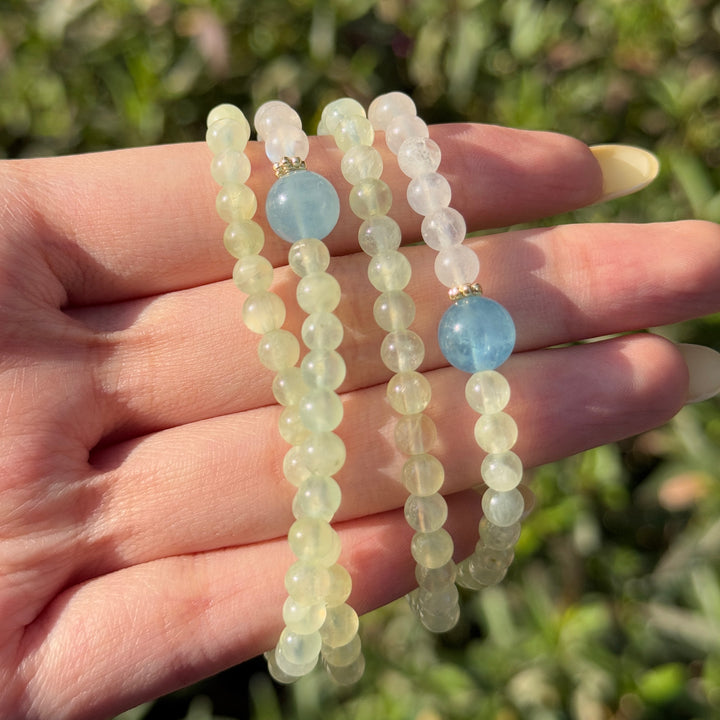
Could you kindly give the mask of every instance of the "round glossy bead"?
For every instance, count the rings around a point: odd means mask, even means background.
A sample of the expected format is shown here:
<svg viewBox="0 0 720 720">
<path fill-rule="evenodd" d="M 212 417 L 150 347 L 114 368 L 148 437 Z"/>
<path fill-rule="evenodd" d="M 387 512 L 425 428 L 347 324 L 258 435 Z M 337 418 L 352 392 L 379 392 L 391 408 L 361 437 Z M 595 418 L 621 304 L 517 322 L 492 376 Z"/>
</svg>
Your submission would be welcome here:
<svg viewBox="0 0 720 720">
<path fill-rule="evenodd" d="M 293 632 L 286 627 L 281 634 L 278 642 L 277 649 L 278 653 L 290 663 L 294 665 L 303 665 L 311 661 L 319 655 L 322 643 L 319 631 L 305 635 Z M 282 670 L 282 663 L 278 656 L 278 663 Z"/>
<path fill-rule="evenodd" d="M 403 290 L 409 282 L 412 272 L 410 264 L 405 255 L 398 251 L 390 251 L 373 256 L 368 265 L 368 278 L 375 288 L 382 293 L 394 290 Z"/>
<path fill-rule="evenodd" d="M 308 634 L 317 632 L 324 622 L 326 615 L 326 611 L 325 604 L 321 602 L 313 605 L 304 605 L 299 603 L 291 597 L 287 597 L 283 607 L 283 619 L 288 630 L 295 633 L 302 634 Z"/>
<path fill-rule="evenodd" d="M 511 317 L 502 305 L 488 298 L 480 296 L 472 296 L 462 298 L 453 303 L 445 312 L 438 327 L 438 339 L 441 350 L 446 359 L 454 366 L 466 372 L 474 373 L 481 370 L 494 369 L 503 363 L 511 354 L 515 341 L 515 328 Z"/>
<path fill-rule="evenodd" d="M 438 492 L 428 496 L 420 496 L 410 495 L 405 503 L 404 512 L 407 523 L 415 530 L 422 533 L 431 533 L 442 528 L 447 518 L 448 510 L 445 500 Z"/>
<path fill-rule="evenodd" d="M 321 651 L 323 658 L 327 663 L 336 667 L 343 667 L 351 664 L 359 657 L 362 649 L 361 644 L 360 637 L 356 634 L 350 642 L 335 648 L 328 646 L 323 646 Z"/>
<path fill-rule="evenodd" d="M 337 193 L 330 182 L 318 174 L 305 170 L 298 170 L 278 179 L 271 188 L 266 201 L 266 214 L 270 225 L 275 233 L 285 240 L 291 243 L 304 238 L 312 238 L 323 239 L 334 229 L 339 217 L 339 201 Z"/>
<path fill-rule="evenodd" d="M 521 519 L 524 508 L 524 503 L 522 494 L 516 488 L 506 492 L 501 492 L 488 488 L 483 495 L 482 502 L 483 512 L 490 522 L 501 527 L 505 527 L 513 524 L 517 522 Z"/>
<path fill-rule="evenodd" d="M 233 270 L 233 281 L 238 288 L 243 292 L 250 294 L 258 293 L 268 290 L 272 283 L 273 277 L 273 267 L 267 259 L 259 255 L 248 255 L 237 260 Z"/>
<path fill-rule="evenodd" d="M 454 208 L 442 207 L 424 217 L 421 226 L 421 234 L 426 244 L 434 250 L 439 251 L 459 245 L 464 241 L 467 233 L 466 224 L 462 215 Z"/>
<path fill-rule="evenodd" d="M 482 541 L 478 541 L 473 555 L 477 559 L 477 563 L 489 569 L 507 569 L 511 564 L 514 558 L 514 552 L 512 548 L 499 549 L 493 549 L 486 547 Z"/>
<path fill-rule="evenodd" d="M 224 221 L 229 223 L 244 220 L 251 219 L 255 214 L 257 207 L 257 200 L 253 191 L 244 184 L 229 184 L 222 187 L 216 197 L 216 209 L 219 215 Z"/>
<path fill-rule="evenodd" d="M 312 389 L 301 401 L 299 407 L 300 416 L 303 423 L 311 432 L 328 432 L 333 430 L 342 422 L 343 412 L 343 405 L 338 395 L 331 390 L 319 389 Z"/>
<path fill-rule="evenodd" d="M 501 567 L 497 566 L 491 567 L 487 567 L 483 561 L 478 556 L 474 555 L 468 559 L 467 566 L 468 571 L 471 577 L 482 586 L 490 586 L 499 583 L 505 576 L 507 572 L 507 567 Z"/>
<path fill-rule="evenodd" d="M 229 103 L 223 103 L 213 108 L 209 113 L 206 119 L 206 125 L 209 127 L 219 120 L 228 119 L 234 120 L 243 124 L 247 127 L 248 138 L 250 134 L 250 126 L 243 112 L 237 107 Z"/>
<path fill-rule="evenodd" d="M 342 565 L 336 564 L 328 568 L 330 580 L 330 585 L 326 597 L 326 606 L 331 607 L 343 604 L 348 598 L 352 589 L 352 580 L 350 574 Z"/>
<path fill-rule="evenodd" d="M 320 240 L 313 238 L 304 238 L 293 243 L 288 254 L 288 262 L 293 271 L 300 277 L 304 277 L 310 273 L 324 272 L 330 264 L 330 254 L 326 245 Z"/>
<path fill-rule="evenodd" d="M 423 413 L 401 416 L 396 423 L 394 434 L 396 447 L 401 452 L 407 455 L 415 455 L 425 453 L 435 445 L 437 438 L 437 429 L 431 418 Z"/>
<path fill-rule="evenodd" d="M 289 125 L 282 125 L 274 128 L 266 135 L 265 142 L 265 151 L 266 155 L 271 162 L 276 163 L 281 161 L 285 158 L 293 158 L 297 157 L 305 160 L 309 153 L 309 141 L 307 135 L 299 128 Z"/>
<path fill-rule="evenodd" d="M 421 338 L 413 330 L 397 330 L 387 334 L 381 343 L 381 359 L 388 369 L 394 372 L 399 372 L 417 369 L 423 361 L 425 349 Z"/>
<path fill-rule="evenodd" d="M 324 599 L 330 584 L 330 577 L 327 568 L 318 564 L 297 560 L 288 570 L 285 576 L 285 586 L 288 593 L 293 599 L 299 603 L 307 605 L 313 605 Z"/>
<path fill-rule="evenodd" d="M 462 562 L 458 567 L 456 582 L 460 586 L 470 590 L 479 590 L 487 586 L 485 584 L 474 579 L 470 572 L 469 562 L 471 558 Z"/>
<path fill-rule="evenodd" d="M 300 446 L 293 446 L 286 453 L 283 460 L 283 473 L 288 482 L 296 487 L 300 487 L 312 474 L 306 463 L 302 450 Z"/>
<path fill-rule="evenodd" d="M 295 521 L 288 532 L 288 542 L 291 549 L 298 559 L 316 563 L 328 567 L 335 563 L 340 553 L 340 540 L 335 530 L 325 521 L 318 518 L 302 518 Z"/>
<path fill-rule="evenodd" d="M 502 411 L 508 404 L 510 397 L 510 386 L 506 378 L 498 372 L 493 370 L 485 370 L 473 374 L 466 383 L 465 393 L 468 404 L 477 412 L 490 414 Z"/>
<path fill-rule="evenodd" d="M 331 432 L 318 432 L 312 434 L 300 447 L 305 464 L 313 474 L 326 475 L 332 476 L 342 468 L 346 458 L 346 450 L 343 441 L 335 434 Z"/>
<path fill-rule="evenodd" d="M 278 372 L 273 379 L 272 388 L 273 394 L 276 400 L 280 405 L 287 406 L 298 405 L 303 396 L 307 393 L 308 389 L 303 379 L 300 368 L 294 367 L 289 367 Z"/>
<path fill-rule="evenodd" d="M 368 117 L 376 129 L 382 130 L 386 130 L 388 124 L 396 117 L 400 115 L 416 115 L 416 107 L 412 99 L 406 94 L 399 92 L 391 92 L 379 96 L 372 101 L 368 109 Z"/>
<path fill-rule="evenodd" d="M 264 244 L 264 233 L 260 225 L 253 220 L 239 220 L 228 225 L 224 233 L 223 239 L 226 250 L 234 257 L 238 258 L 259 253 L 262 249 Z"/>
<path fill-rule="evenodd" d="M 427 173 L 410 181 L 407 190 L 408 203 L 415 212 L 422 215 L 427 215 L 437 210 L 448 206 L 451 200 L 451 188 L 446 178 L 438 173 Z"/>
<path fill-rule="evenodd" d="M 429 132 L 427 124 L 420 118 L 416 115 L 400 115 L 391 120 L 385 129 L 385 134 L 387 146 L 393 153 L 397 154 L 401 146 L 405 140 L 411 137 L 429 137 Z"/>
<path fill-rule="evenodd" d="M 502 453 L 511 449 L 517 441 L 518 433 L 518 428 L 512 417 L 503 412 L 483 414 L 476 422 L 474 429 L 475 440 L 482 449 L 489 453 Z"/>
<path fill-rule="evenodd" d="M 400 228 L 396 221 L 386 216 L 376 216 L 364 221 L 361 225 L 358 235 L 360 245 L 363 251 L 371 257 L 396 250 L 400 247 L 402 237 Z"/>
<path fill-rule="evenodd" d="M 437 568 L 428 568 L 422 565 L 416 565 L 415 574 L 419 587 L 432 591 L 441 589 L 446 586 L 455 582 L 457 574 L 457 567 L 452 559 L 445 564 Z"/>
<path fill-rule="evenodd" d="M 321 122 L 329 134 L 333 134 L 336 130 L 338 126 L 344 119 L 352 117 L 360 117 L 365 118 L 365 111 L 362 105 L 356 100 L 349 98 L 341 98 L 327 104 L 324 108 L 321 115 Z"/>
<path fill-rule="evenodd" d="M 308 674 L 313 670 L 317 663 L 318 657 L 301 665 L 289 662 L 284 655 L 280 647 L 276 647 L 273 653 L 273 661 L 268 663 L 268 668 L 271 675 L 275 680 L 281 683 L 293 682 L 299 678 Z"/>
<path fill-rule="evenodd" d="M 296 290 L 296 295 L 299 306 L 308 314 L 320 312 L 332 312 L 340 302 L 341 296 L 341 291 L 338 281 L 330 274 L 323 272 L 317 272 L 303 277 L 298 283 Z"/>
<path fill-rule="evenodd" d="M 211 174 L 214 180 L 220 185 L 229 184 L 238 184 L 245 183 L 250 176 L 251 168 L 249 159 L 244 152 L 232 149 L 227 149 L 214 157 L 211 166 Z"/>
<path fill-rule="evenodd" d="M 341 162 L 341 170 L 344 177 L 350 185 L 355 185 L 368 178 L 380 178 L 383 168 L 383 163 L 382 158 L 377 149 L 371 146 L 363 145 L 356 145 L 345 152 Z"/>
<path fill-rule="evenodd" d="M 438 459 L 429 454 L 421 454 L 410 457 L 404 464 L 402 470 L 402 482 L 410 494 L 420 496 L 428 496 L 439 491 L 444 481 L 444 468 Z"/>
<path fill-rule="evenodd" d="M 448 583 L 444 587 L 433 590 L 421 588 L 418 593 L 417 601 L 420 608 L 424 611 L 434 614 L 452 614 L 458 603 L 459 595 L 457 588 L 454 583 Z"/>
<path fill-rule="evenodd" d="M 485 516 L 479 521 L 478 530 L 480 539 L 486 547 L 496 550 L 502 550 L 513 547 L 517 542 L 521 533 L 521 526 L 519 522 L 503 527 L 498 526 L 489 521 Z"/>
<path fill-rule="evenodd" d="M 410 415 L 423 412 L 431 400 L 431 387 L 425 376 L 415 371 L 403 371 L 395 374 L 388 383 L 386 392 L 391 407 L 397 412 L 404 415 Z"/>
<path fill-rule="evenodd" d="M 338 146 L 342 151 L 346 151 L 356 145 L 372 146 L 374 138 L 374 130 L 368 118 L 357 116 L 343 118 L 332 133 Z"/>
<path fill-rule="evenodd" d="M 217 154 L 229 149 L 236 150 L 240 152 L 244 151 L 250 136 L 250 127 L 243 115 L 242 119 L 226 117 L 213 122 L 208 128 L 206 134 L 206 140 L 209 147 L 213 154 Z"/>
<path fill-rule="evenodd" d="M 283 302 L 276 294 L 269 292 L 260 292 L 248 296 L 243 304 L 242 313 L 243 321 L 250 330 L 258 334 L 264 334 L 280 328 L 283 324 L 285 319 L 285 306 Z"/>
<path fill-rule="evenodd" d="M 376 298 L 373 309 L 373 315 L 379 327 L 388 332 L 406 329 L 414 322 L 416 307 L 412 297 L 402 290 L 395 290 L 382 293 Z"/>
<path fill-rule="evenodd" d="M 479 274 L 480 264 L 477 254 L 469 247 L 465 245 L 458 245 L 438 251 L 435 259 L 434 266 L 436 276 L 441 283 L 447 287 L 451 288 L 474 282 Z"/>
<path fill-rule="evenodd" d="M 282 438 L 289 444 L 294 445 L 298 445 L 304 441 L 309 436 L 310 432 L 302 423 L 299 412 L 298 407 L 294 405 L 284 408 L 280 416 L 279 423 L 279 431 Z"/>
<path fill-rule="evenodd" d="M 328 662 L 326 666 L 329 675 L 338 685 L 352 685 L 359 681 L 365 670 L 365 660 L 363 655 L 359 654 L 355 660 L 347 665 L 337 666 Z"/>
<path fill-rule="evenodd" d="M 277 329 L 263 335 L 258 344 L 258 355 L 261 362 L 266 368 L 276 372 L 295 366 L 299 358 L 300 348 L 297 338 L 289 331 L 282 329 Z"/>
<path fill-rule="evenodd" d="M 267 136 L 273 129 L 286 125 L 290 125 L 300 129 L 302 126 L 301 118 L 295 110 L 284 102 L 275 100 L 267 102 L 259 107 L 253 119 L 253 124 L 256 130 L 259 140 L 265 141 Z"/>
<path fill-rule="evenodd" d="M 311 314 L 304 320 L 301 333 L 303 341 L 308 348 L 313 349 L 317 349 L 332 350 L 338 347 L 342 341 L 344 330 L 341 322 L 332 312 L 318 312 Z"/>
<path fill-rule="evenodd" d="M 506 492 L 518 486 L 522 480 L 523 468 L 520 458 L 511 451 L 488 454 L 484 459 L 481 466 L 481 473 L 486 485 L 492 489 L 501 492 Z"/>
<path fill-rule="evenodd" d="M 442 528 L 428 533 L 422 532 L 415 533 L 411 542 L 411 552 L 414 558 L 417 563 L 429 568 L 437 568 L 443 566 L 452 558 L 453 550 L 453 542 L 451 537 L 445 529 Z"/>
<path fill-rule="evenodd" d="M 336 390 L 345 379 L 346 371 L 346 366 L 342 357 L 335 350 L 312 350 L 303 357 L 301 368 L 303 378 L 307 386 L 314 389 Z"/>
<path fill-rule="evenodd" d="M 339 486 L 333 478 L 328 476 L 311 475 L 303 481 L 298 490 L 293 501 L 293 513 L 296 518 L 307 517 L 315 517 L 330 522 L 340 505 L 341 499 L 341 491 Z"/>
<path fill-rule="evenodd" d="M 441 633 L 451 630 L 457 623 L 460 617 L 460 609 L 458 604 L 449 612 L 432 613 L 422 608 L 419 609 L 418 615 L 421 622 L 426 629 L 432 632 Z"/>
<path fill-rule="evenodd" d="M 323 645 L 329 647 L 339 647 L 348 644 L 357 633 L 359 625 L 359 619 L 353 608 L 346 604 L 342 604 L 327 608 L 326 620 L 320 630 Z"/>
<path fill-rule="evenodd" d="M 428 137 L 409 137 L 403 142 L 398 151 L 397 156 L 399 166 L 402 172 L 411 178 L 434 172 L 438 169 L 441 159 L 441 151 L 437 143 Z"/>
<path fill-rule="evenodd" d="M 377 178 L 366 178 L 352 187 L 349 196 L 349 203 L 354 214 L 364 220 L 377 216 L 386 216 L 392 205 L 392 193 L 388 185 L 383 181 Z"/>
</svg>

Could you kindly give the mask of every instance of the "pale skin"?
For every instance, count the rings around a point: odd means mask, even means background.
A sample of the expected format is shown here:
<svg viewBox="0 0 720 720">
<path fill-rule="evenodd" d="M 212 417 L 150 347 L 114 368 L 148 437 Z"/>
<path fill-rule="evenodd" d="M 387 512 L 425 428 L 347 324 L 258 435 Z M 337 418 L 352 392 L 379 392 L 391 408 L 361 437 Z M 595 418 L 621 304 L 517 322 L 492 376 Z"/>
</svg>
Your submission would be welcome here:
<svg viewBox="0 0 720 720">
<path fill-rule="evenodd" d="M 281 474 L 286 445 L 279 436 L 269 374 L 256 359 L 257 341 L 239 319 L 244 297 L 228 279 L 233 262 L 222 245 L 223 223 L 215 214 L 209 150 L 202 144 L 137 149 L 76 157 L 0 163 L 0 716 L 36 720 L 104 718 L 272 648 L 282 627 L 283 576 L 292 559 L 284 539 L 291 521 L 292 488 Z M 512 313 L 519 333 L 516 351 L 503 368 L 514 391 L 508 410 L 519 425 L 518 453 L 528 468 L 652 428 L 671 418 L 685 402 L 689 372 L 674 344 L 650 334 L 638 334 L 555 350 L 551 346 L 681 321 L 720 310 L 720 232 L 712 223 L 690 222 L 642 226 L 574 226 L 493 235 L 471 244 L 480 256 L 483 288 Z M 349 602 L 362 614 L 411 590 L 415 575 L 402 508 L 407 493 L 397 479 L 401 460 L 392 449 L 392 412 L 382 398 L 389 374 L 379 361 L 380 332 L 371 315 L 376 292 L 366 279 L 367 257 L 357 249 L 357 221 L 347 209 L 347 185 L 339 173 L 340 154 L 327 138 L 313 141 L 309 165 L 334 181 L 343 203 L 341 222 L 328 241 L 344 297 L 338 312 L 348 327 L 341 351 L 348 359 L 348 376 L 342 388 L 346 416 L 339 430 L 348 448 L 348 462 L 337 477 L 345 497 L 336 518 L 354 588 Z M 431 133 L 443 150 L 443 170 L 453 185 L 453 206 L 464 212 L 470 229 L 507 226 L 591 204 L 601 195 L 600 170 L 585 145 L 562 136 L 481 126 L 435 126 Z M 472 438 L 473 415 L 463 400 L 464 374 L 446 366 L 434 340 L 435 326 L 448 300 L 432 272 L 433 251 L 416 246 L 406 249 L 414 270 L 408 290 L 418 304 L 415 328 L 428 348 L 423 366 L 434 389 L 429 413 L 440 430 L 436 455 L 443 461 L 457 560 L 471 551 L 476 538 L 480 454 Z M 292 299 L 294 276 L 285 265 L 286 243 L 268 235 L 265 252 L 276 267 L 276 286 L 290 308 L 287 326 L 297 332 L 302 319 Z M 419 220 L 402 201 L 406 181 L 388 158 L 386 178 L 395 191 L 393 212 L 408 242 L 418 239 Z M 273 178 L 261 149 L 251 143 L 252 186 L 262 200 Z"/>
</svg>

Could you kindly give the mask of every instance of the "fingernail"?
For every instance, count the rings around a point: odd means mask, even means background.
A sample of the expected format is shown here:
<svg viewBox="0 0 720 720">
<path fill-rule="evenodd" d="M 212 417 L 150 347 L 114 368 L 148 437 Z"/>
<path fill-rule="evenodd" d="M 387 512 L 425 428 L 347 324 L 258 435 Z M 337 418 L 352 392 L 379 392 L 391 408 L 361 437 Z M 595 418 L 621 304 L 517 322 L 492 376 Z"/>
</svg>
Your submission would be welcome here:
<svg viewBox="0 0 720 720">
<path fill-rule="evenodd" d="M 720 392 L 720 354 L 711 348 L 704 346 L 692 344 L 677 344 L 679 349 L 689 369 L 689 388 L 686 403 L 696 403 L 712 397 Z"/>
<path fill-rule="evenodd" d="M 659 171 L 659 161 L 653 153 L 633 146 L 608 144 L 589 147 L 592 153 L 601 167 L 603 179 L 603 194 L 597 202 L 602 202 L 631 194 L 647 186 L 657 175 Z"/>
</svg>

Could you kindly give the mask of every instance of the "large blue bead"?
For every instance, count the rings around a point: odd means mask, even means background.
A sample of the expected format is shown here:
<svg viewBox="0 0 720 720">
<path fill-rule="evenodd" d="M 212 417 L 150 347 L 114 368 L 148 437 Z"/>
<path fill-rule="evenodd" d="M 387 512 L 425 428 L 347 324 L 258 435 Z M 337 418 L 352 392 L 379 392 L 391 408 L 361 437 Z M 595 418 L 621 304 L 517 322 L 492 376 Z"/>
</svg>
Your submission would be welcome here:
<svg viewBox="0 0 720 720">
<path fill-rule="evenodd" d="M 453 366 L 470 373 L 486 370 L 494 369 L 503 363 L 512 353 L 516 336 L 514 323 L 510 315 L 504 307 L 498 303 L 482 296 L 470 296 L 456 301 L 446 310 L 439 324 L 438 333 L 439 345 L 444 356 Z"/>
<path fill-rule="evenodd" d="M 279 178 L 273 185 L 266 199 L 266 214 L 269 223 L 274 232 L 288 242 L 293 243 L 300 239 L 311 238 L 322 239 L 330 233 L 337 223 L 340 209 L 338 195 L 331 183 L 322 176 L 306 170 L 297 170 Z"/>
</svg>

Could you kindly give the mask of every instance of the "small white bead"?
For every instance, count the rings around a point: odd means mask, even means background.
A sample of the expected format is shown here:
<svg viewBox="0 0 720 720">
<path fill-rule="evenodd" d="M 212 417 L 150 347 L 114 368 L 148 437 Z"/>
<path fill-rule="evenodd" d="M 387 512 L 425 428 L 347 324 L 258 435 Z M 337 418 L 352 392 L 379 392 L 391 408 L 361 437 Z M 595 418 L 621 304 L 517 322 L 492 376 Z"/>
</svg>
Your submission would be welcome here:
<svg viewBox="0 0 720 720">
<path fill-rule="evenodd" d="M 276 163 L 281 161 L 285 158 L 291 158 L 298 157 L 304 160 L 307 158 L 309 151 L 309 141 L 307 136 L 301 129 L 291 125 L 284 125 L 273 128 L 268 134 L 265 143 L 265 149 L 266 155 L 271 162 Z"/>
<path fill-rule="evenodd" d="M 273 128 L 283 125 L 291 125 L 297 128 L 302 128 L 302 123 L 301 118 L 295 110 L 285 103 L 281 101 L 274 100 L 267 102 L 260 106 L 255 114 L 253 123 L 259 140 L 264 141 Z"/>
<path fill-rule="evenodd" d="M 410 137 L 429 137 L 429 132 L 427 124 L 420 118 L 415 115 L 401 115 L 394 118 L 387 126 L 385 130 L 387 146 L 393 153 L 397 154 L 403 142 Z"/>
<path fill-rule="evenodd" d="M 421 229 L 422 237 L 428 246 L 437 251 L 461 244 L 465 239 L 467 232 L 465 220 L 461 214 L 453 208 L 445 207 L 436 210 L 423 218 Z"/>
<path fill-rule="evenodd" d="M 380 96 L 373 100 L 368 109 L 368 116 L 375 128 L 379 130 L 386 130 L 387 126 L 393 119 L 399 115 L 416 115 L 416 108 L 412 99 L 406 94 L 399 92 L 392 92 Z"/>
<path fill-rule="evenodd" d="M 434 172 L 438 169 L 441 159 L 441 151 L 437 143 L 428 137 L 410 137 L 403 142 L 398 151 L 398 164 L 403 173 L 409 177 L 414 178 L 427 173 Z"/>
<path fill-rule="evenodd" d="M 420 215 L 428 215 L 434 211 L 449 206 L 452 194 L 449 183 L 443 175 L 433 172 L 411 179 L 407 189 L 407 200 L 412 209 Z"/>
<path fill-rule="evenodd" d="M 434 264 L 435 273 L 439 281 L 447 287 L 451 288 L 474 282 L 477 278 L 480 268 L 479 258 L 472 249 L 464 245 L 457 245 L 440 251 L 436 256 Z"/>
</svg>

